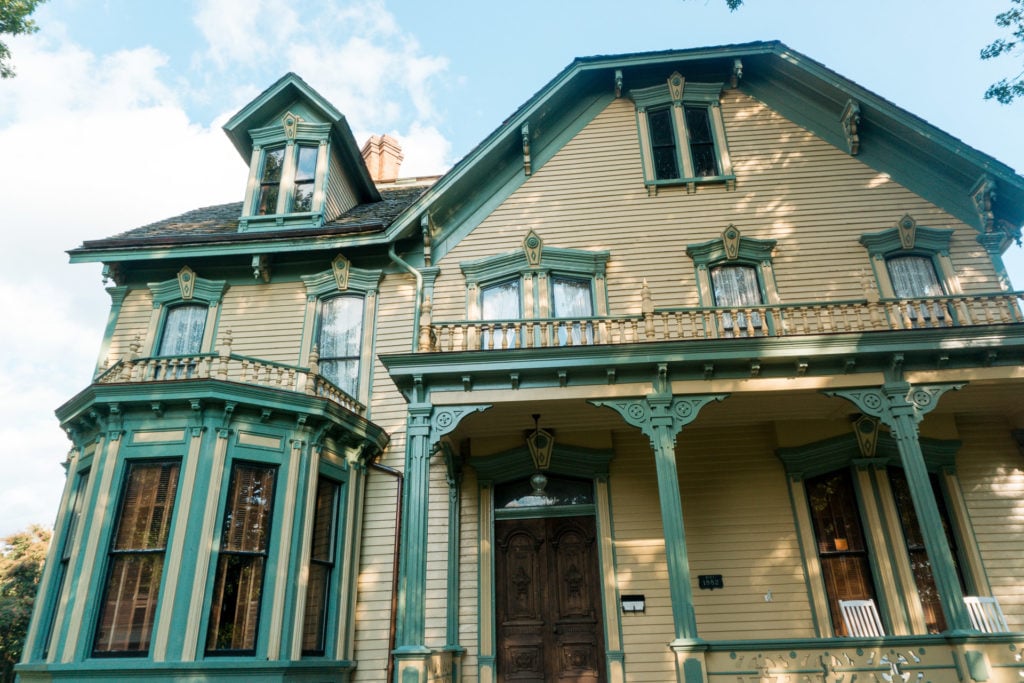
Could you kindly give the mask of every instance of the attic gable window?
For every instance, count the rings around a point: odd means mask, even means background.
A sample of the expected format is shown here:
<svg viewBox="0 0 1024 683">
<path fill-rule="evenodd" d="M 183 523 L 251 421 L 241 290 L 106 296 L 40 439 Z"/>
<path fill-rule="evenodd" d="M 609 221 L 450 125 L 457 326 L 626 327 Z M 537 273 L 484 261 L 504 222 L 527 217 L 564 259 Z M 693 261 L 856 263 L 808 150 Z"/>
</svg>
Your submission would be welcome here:
<svg viewBox="0 0 1024 683">
<path fill-rule="evenodd" d="M 318 149 L 316 145 L 298 144 L 264 150 L 260 173 L 260 183 L 256 198 L 255 214 L 262 215 L 305 213 L 313 211 L 317 169 Z"/>
<path fill-rule="evenodd" d="M 689 191 L 694 191 L 697 183 L 721 182 L 731 189 L 735 181 L 726 142 L 724 125 L 718 101 L 723 84 L 689 83 L 677 72 L 672 74 L 664 85 L 632 90 L 630 94 L 636 105 L 638 130 L 644 172 L 645 184 L 655 189 L 658 185 L 686 185 Z"/>
</svg>

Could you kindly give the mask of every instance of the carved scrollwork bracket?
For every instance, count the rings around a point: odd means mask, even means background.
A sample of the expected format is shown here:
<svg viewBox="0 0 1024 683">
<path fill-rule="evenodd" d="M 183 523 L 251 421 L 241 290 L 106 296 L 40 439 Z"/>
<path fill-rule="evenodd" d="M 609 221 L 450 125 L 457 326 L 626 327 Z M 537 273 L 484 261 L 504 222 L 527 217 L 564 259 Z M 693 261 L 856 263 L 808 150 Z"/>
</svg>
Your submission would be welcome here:
<svg viewBox="0 0 1024 683">
<path fill-rule="evenodd" d="M 948 391 L 962 388 L 964 383 L 911 386 L 908 382 L 892 382 L 877 388 L 834 390 L 822 392 L 827 395 L 844 398 L 852 402 L 865 414 L 877 418 L 891 429 L 897 438 L 908 435 L 902 434 L 904 426 L 898 418 L 909 416 L 915 425 L 937 406 L 939 398 Z"/>
<path fill-rule="evenodd" d="M 465 417 L 476 412 L 482 412 L 490 408 L 490 404 L 483 405 L 449 406 L 434 408 L 431 418 L 431 441 L 436 443 L 444 436 L 452 432 Z"/>
<path fill-rule="evenodd" d="M 846 141 L 849 153 L 852 157 L 859 153 L 859 137 L 858 130 L 861 115 L 859 103 L 850 98 L 847 102 L 841 115 L 840 120 Z"/>
<path fill-rule="evenodd" d="M 681 429 L 695 420 L 703 407 L 712 402 L 724 400 L 730 394 L 708 394 L 704 395 L 669 396 L 651 396 L 646 398 L 621 400 L 590 400 L 591 405 L 609 407 L 617 412 L 629 425 L 639 428 L 654 443 L 658 437 L 658 433 L 667 430 L 673 440 Z"/>
</svg>

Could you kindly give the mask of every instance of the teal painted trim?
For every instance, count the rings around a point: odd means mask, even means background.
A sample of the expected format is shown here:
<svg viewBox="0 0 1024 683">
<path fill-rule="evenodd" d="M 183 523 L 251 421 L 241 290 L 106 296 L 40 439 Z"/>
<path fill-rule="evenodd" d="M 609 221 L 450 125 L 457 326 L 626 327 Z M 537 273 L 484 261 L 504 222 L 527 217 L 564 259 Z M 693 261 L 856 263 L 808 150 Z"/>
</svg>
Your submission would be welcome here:
<svg viewBox="0 0 1024 683">
<path fill-rule="evenodd" d="M 855 464 L 858 459 L 863 458 L 855 435 L 852 432 L 796 447 L 784 447 L 776 449 L 776 454 L 783 463 L 788 475 L 797 479 L 805 479 Z M 920 443 L 928 472 L 933 472 L 954 467 L 956 456 L 963 442 L 957 440 L 943 440 L 921 437 Z M 880 468 L 891 466 L 902 467 L 897 442 L 890 434 L 878 432 L 875 457 L 863 460 L 863 464 L 870 464 Z"/>
<path fill-rule="evenodd" d="M 380 197 L 366 167 L 345 116 L 327 100 L 297 75 L 291 72 L 286 74 L 234 115 L 224 124 L 223 129 L 248 166 L 254 145 L 249 130 L 265 126 L 272 117 L 277 117 L 298 104 L 313 117 L 330 124 L 332 141 L 336 147 L 344 168 L 358 193 L 367 201 L 379 201 Z M 305 136 L 318 134 L 318 126 L 302 129 Z"/>
<path fill-rule="evenodd" d="M 558 506 L 494 510 L 494 520 L 545 518 L 555 518 L 585 516 L 596 516 L 596 506 L 592 504 L 582 504 L 571 506 Z"/>
<path fill-rule="evenodd" d="M 766 262 L 770 263 L 772 252 L 777 244 L 777 240 L 767 240 L 748 237 L 740 235 L 737 258 L 729 260 L 722 237 L 700 243 L 686 245 L 686 254 L 693 260 L 695 265 L 709 267 L 723 263 L 752 265 L 756 267 Z"/>
<path fill-rule="evenodd" d="M 879 232 L 862 234 L 859 241 L 868 251 L 870 255 L 885 257 L 900 253 L 944 254 L 949 255 L 951 240 L 955 231 L 951 229 L 939 229 L 916 225 L 915 230 L 914 246 L 908 250 L 902 246 L 898 228 L 893 228 Z"/>
<path fill-rule="evenodd" d="M 17 670 L 20 681 L 52 681 L 66 683 L 92 682 L 106 680 L 135 680 L 168 682 L 181 680 L 206 681 L 239 680 L 248 683 L 319 683 L 326 680 L 347 680 L 356 665 L 355 661 L 343 660 L 260 661 L 251 658 L 231 657 L 219 657 L 197 662 L 171 662 L 159 663 L 146 661 L 143 667 L 137 658 L 109 658 L 64 664 L 35 664 L 19 665 Z"/>
<path fill-rule="evenodd" d="M 447 589 L 446 640 L 445 650 L 459 652 L 464 651 L 459 644 L 459 611 L 461 604 L 460 586 L 461 528 L 461 476 L 449 477 L 448 553 L 447 551 Z"/>
<path fill-rule="evenodd" d="M 336 294 L 359 293 L 364 295 L 378 292 L 383 273 L 382 269 L 364 269 L 351 266 L 348 270 L 348 287 L 344 290 L 339 288 L 332 269 L 328 269 L 313 275 L 306 275 L 300 276 L 306 287 L 307 296 L 311 298 L 325 298 Z"/>
<path fill-rule="evenodd" d="M 972 680 L 981 683 L 989 680 L 989 672 L 985 661 L 985 657 L 982 652 L 973 650 L 968 650 L 963 653 L 969 674 Z"/>
<path fill-rule="evenodd" d="M 547 471 L 553 474 L 585 479 L 608 475 L 610 461 L 616 455 L 613 449 L 592 449 L 569 445 L 563 445 L 556 442 L 553 449 L 550 467 Z M 472 459 L 465 464 L 477 471 L 479 480 L 499 484 L 528 476 L 536 470 L 527 446 L 520 446 L 501 453 Z"/>
<path fill-rule="evenodd" d="M 946 636 L 939 634 L 918 634 L 920 635 L 896 636 L 888 635 L 881 638 L 856 638 L 840 637 L 816 639 L 808 638 L 779 639 L 727 640 L 711 640 L 704 643 L 709 652 L 731 651 L 742 652 L 770 650 L 828 649 L 839 648 L 869 647 L 875 644 L 898 649 L 910 647 L 949 647 L 950 641 Z M 955 642 L 1000 643 L 1018 643 L 1020 634 L 1001 634 L 974 635 Z M 728 672 L 709 672 L 709 674 L 722 673 L 730 673 L 735 676 L 735 669 Z M 821 672 L 820 667 L 815 667 L 814 671 Z"/>
<path fill-rule="evenodd" d="M 851 471 L 850 475 L 854 488 L 862 534 L 868 549 L 867 553 L 871 572 L 875 597 L 878 601 L 878 612 L 886 633 L 893 633 L 893 616 L 897 607 L 905 619 L 906 615 L 906 606 L 899 596 L 891 596 L 885 590 L 885 583 L 882 579 L 880 564 L 885 561 L 890 568 L 895 566 L 894 547 L 891 543 L 887 533 L 883 532 L 881 539 L 875 536 L 866 522 L 869 518 L 866 513 L 868 505 L 873 505 L 883 523 L 886 523 L 880 507 L 875 482 L 870 480 L 867 490 L 863 488 L 856 471 Z M 833 624 L 834 629 L 839 625 Z"/>
<path fill-rule="evenodd" d="M 154 307 L 161 306 L 166 308 L 169 304 L 182 303 L 204 303 L 209 306 L 216 305 L 220 303 L 227 288 L 227 282 L 223 280 L 209 280 L 200 276 L 196 275 L 194 285 L 192 299 L 183 299 L 181 289 L 177 278 L 155 283 L 147 283 L 151 293 Z"/>
<path fill-rule="evenodd" d="M 296 473 L 297 484 L 294 504 L 290 544 L 287 568 L 287 578 L 284 588 L 285 592 L 279 658 L 284 659 L 291 659 L 291 652 L 295 641 L 301 642 L 304 634 L 300 631 L 296 632 L 294 627 L 296 612 L 305 610 L 305 603 L 299 604 L 299 586 L 302 576 L 302 568 L 309 564 L 309 557 L 302 554 L 302 543 L 306 521 L 306 502 L 309 496 L 315 496 L 317 491 L 317 478 L 310 479 L 309 472 L 310 458 L 317 457 L 311 451 L 309 443 L 304 441 L 298 450 L 290 449 L 282 459 L 282 470 L 287 469 L 290 459 L 298 457 L 299 463 Z M 293 438 L 300 439 L 302 435 L 296 433 Z M 334 588 L 328 585 L 328 593 Z M 336 584 L 336 575 L 331 582 Z M 282 508 L 282 517 L 286 511 Z M 337 575 L 337 566 L 333 574 Z"/>
<path fill-rule="evenodd" d="M 726 174 L 728 175 L 705 176 L 684 177 L 668 179 L 659 179 L 647 178 L 644 182 L 646 186 L 677 186 L 690 184 L 705 185 L 721 184 L 731 182 L 735 182 L 738 177 L 734 174 Z"/>
<path fill-rule="evenodd" d="M 459 265 L 469 286 L 479 286 L 488 282 L 501 280 L 513 276 L 537 272 L 563 273 L 585 278 L 604 277 L 606 273 L 606 265 L 611 253 L 607 251 L 591 251 L 543 246 L 540 262 L 537 266 L 530 266 L 522 249 L 471 261 L 461 262 Z"/>
</svg>

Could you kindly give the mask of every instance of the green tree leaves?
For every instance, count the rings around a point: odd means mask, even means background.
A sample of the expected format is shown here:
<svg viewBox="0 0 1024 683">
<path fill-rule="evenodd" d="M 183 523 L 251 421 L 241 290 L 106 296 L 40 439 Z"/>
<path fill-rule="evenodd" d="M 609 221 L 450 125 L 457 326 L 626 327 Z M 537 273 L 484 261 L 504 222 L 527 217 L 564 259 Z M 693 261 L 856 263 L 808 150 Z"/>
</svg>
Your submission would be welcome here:
<svg viewBox="0 0 1024 683">
<path fill-rule="evenodd" d="M 20 660 L 45 557 L 51 538 L 51 531 L 34 524 L 25 531 L 16 533 L 0 541 L 0 682 L 8 683 L 14 680 L 13 666 Z"/>
<path fill-rule="evenodd" d="M 38 5 L 46 0 L 0 0 L 0 35 L 15 35 L 33 33 L 39 29 L 30 17 Z M 10 62 L 11 54 L 10 50 L 4 42 L 0 41 L 0 78 L 10 78 L 16 75 Z"/>
</svg>

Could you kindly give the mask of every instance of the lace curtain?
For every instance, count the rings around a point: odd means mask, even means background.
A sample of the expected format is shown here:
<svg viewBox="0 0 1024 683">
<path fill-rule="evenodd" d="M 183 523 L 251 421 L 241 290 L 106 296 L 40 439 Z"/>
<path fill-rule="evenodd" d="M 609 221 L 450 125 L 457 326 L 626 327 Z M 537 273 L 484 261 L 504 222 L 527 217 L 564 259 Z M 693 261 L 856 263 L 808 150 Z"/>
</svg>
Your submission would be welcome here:
<svg viewBox="0 0 1024 683">
<path fill-rule="evenodd" d="M 900 256 L 887 259 L 886 263 L 892 284 L 895 296 L 899 298 L 915 298 L 941 296 L 945 293 L 939 281 L 934 266 L 930 258 L 918 256 Z"/>
<path fill-rule="evenodd" d="M 201 348 L 208 308 L 204 305 L 189 304 L 176 306 L 168 310 L 157 356 L 181 356 L 199 354 Z"/>
<path fill-rule="evenodd" d="M 714 301 L 715 305 L 721 307 L 737 307 L 758 306 L 762 304 L 763 300 L 756 269 L 752 266 L 730 265 L 712 268 L 710 273 L 712 282 Z M 747 315 L 741 312 L 734 316 L 732 312 L 726 311 L 720 314 L 723 335 L 728 337 L 737 336 L 747 336 Z M 758 330 L 762 330 L 762 319 L 760 313 L 754 311 L 749 318 L 756 335 Z"/>
<path fill-rule="evenodd" d="M 593 305 L 590 282 L 582 279 L 552 278 L 554 313 L 555 318 L 574 319 L 587 318 L 593 316 Z M 560 326 L 558 332 L 560 345 L 566 345 L 571 332 L 573 345 L 584 343 L 584 334 L 588 344 L 593 343 L 593 326 L 588 323 L 584 325 L 577 323 L 570 326 Z"/>
</svg>

